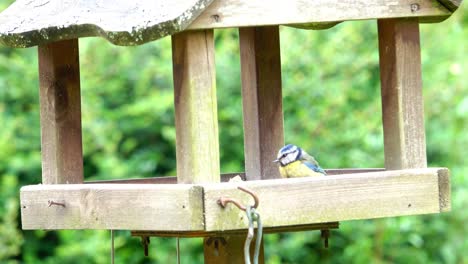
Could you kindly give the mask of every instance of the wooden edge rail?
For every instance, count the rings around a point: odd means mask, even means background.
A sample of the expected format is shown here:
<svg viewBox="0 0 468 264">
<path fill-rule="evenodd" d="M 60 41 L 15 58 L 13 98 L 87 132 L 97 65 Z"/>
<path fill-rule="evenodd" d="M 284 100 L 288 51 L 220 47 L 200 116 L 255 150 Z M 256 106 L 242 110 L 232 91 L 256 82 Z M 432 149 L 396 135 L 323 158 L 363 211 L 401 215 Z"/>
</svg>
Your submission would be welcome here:
<svg viewBox="0 0 468 264">
<path fill-rule="evenodd" d="M 129 184 L 56 184 L 52 185 L 35 185 L 22 187 L 20 191 L 22 220 L 22 229 L 84 229 L 159 230 L 179 230 L 184 231 L 203 230 L 203 208 L 202 199 L 203 191 L 201 186 L 175 184 L 169 185 Z"/>
<path fill-rule="evenodd" d="M 224 231 L 202 232 L 180 232 L 158 231 L 131 231 L 131 236 L 166 237 L 183 237 L 187 238 L 196 237 L 216 237 L 220 236 L 241 235 L 245 235 L 247 226 L 243 229 Z M 303 225 L 288 226 L 274 227 L 267 227 L 262 230 L 264 234 L 280 233 L 287 232 L 296 232 L 316 230 L 329 229 L 339 229 L 339 222 L 331 222 L 329 223 L 323 223 Z"/>
<path fill-rule="evenodd" d="M 106 184 L 110 183 L 121 184 L 176 184 L 178 179 L 174 176 L 162 176 L 160 177 L 139 178 L 129 179 L 118 179 L 104 180 L 86 181 L 85 184 Z M 325 171 L 329 175 L 337 175 L 355 173 L 374 172 L 381 171 L 385 170 L 381 168 L 351 168 L 347 169 L 329 169 Z M 245 172 L 241 172 L 237 173 L 227 173 L 221 174 L 221 182 L 228 182 L 232 177 L 240 176 L 242 180 L 246 180 Z"/>
<path fill-rule="evenodd" d="M 231 197 L 246 205 L 253 203 L 251 196 L 237 189 L 239 185 L 249 188 L 258 196 L 260 203 L 257 210 L 261 215 L 265 228 L 284 227 L 341 221 L 445 212 L 450 210 L 450 182 L 449 171 L 445 168 L 427 168 L 390 171 L 383 171 L 291 179 L 281 179 L 227 183 L 184 184 L 68 184 L 24 186 L 20 191 L 22 222 L 23 229 L 96 229 L 181 231 L 194 232 L 220 232 L 243 229 L 248 225 L 244 212 L 230 204 L 223 209 L 216 201 L 221 197 Z"/>
<path fill-rule="evenodd" d="M 306 1 L 300 0 L 267 1 L 261 0 L 215 0 L 187 29 L 195 29 L 220 28 L 261 26 L 270 25 L 298 25 L 302 28 L 321 29 L 331 27 L 341 21 L 373 19 L 399 18 L 406 17 L 419 17 L 419 22 L 428 23 L 444 21 L 457 9 L 461 2 L 460 0 L 443 0 L 439 1 L 421 0 L 416 1 L 412 0 L 376 0 L 372 1 L 360 0 L 351 1 L 331 0 Z"/>
</svg>

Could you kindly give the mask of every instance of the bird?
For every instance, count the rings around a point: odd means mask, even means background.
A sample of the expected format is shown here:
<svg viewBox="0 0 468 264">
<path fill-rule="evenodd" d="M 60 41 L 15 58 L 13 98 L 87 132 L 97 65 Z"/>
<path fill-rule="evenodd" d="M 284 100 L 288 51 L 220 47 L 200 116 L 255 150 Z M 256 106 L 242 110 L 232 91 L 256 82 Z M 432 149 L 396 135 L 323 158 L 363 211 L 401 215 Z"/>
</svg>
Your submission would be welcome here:
<svg viewBox="0 0 468 264">
<path fill-rule="evenodd" d="M 287 144 L 278 151 L 277 159 L 272 162 L 279 163 L 279 171 L 282 177 L 285 178 L 306 177 L 313 176 L 325 176 L 326 172 L 321 168 L 315 158 L 296 145 L 291 144 Z"/>
</svg>

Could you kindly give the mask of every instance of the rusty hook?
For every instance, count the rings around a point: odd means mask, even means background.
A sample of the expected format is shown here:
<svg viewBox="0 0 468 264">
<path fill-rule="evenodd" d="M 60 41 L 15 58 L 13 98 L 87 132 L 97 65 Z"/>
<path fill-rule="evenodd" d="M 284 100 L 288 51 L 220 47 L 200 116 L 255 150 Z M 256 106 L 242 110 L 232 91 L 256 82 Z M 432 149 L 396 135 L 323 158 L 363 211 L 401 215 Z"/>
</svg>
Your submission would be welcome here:
<svg viewBox="0 0 468 264">
<path fill-rule="evenodd" d="M 220 197 L 217 202 L 220 205 L 224 208 L 228 203 L 232 203 L 235 205 L 240 209 L 244 211 L 246 211 L 246 207 L 244 205 L 240 204 L 240 202 L 235 199 L 227 197 Z M 259 204 L 259 199 L 257 195 L 252 191 L 251 190 L 244 187 L 238 186 L 238 189 L 243 191 L 249 194 L 253 197 L 254 201 L 254 206 L 253 204 L 252 208 L 257 208 Z"/>
<path fill-rule="evenodd" d="M 257 208 L 259 204 L 259 199 L 257 195 L 251 190 L 241 186 L 238 186 L 238 190 L 239 189 L 249 194 L 253 197 L 254 201 L 254 206 L 253 204 L 252 208 Z"/>
</svg>

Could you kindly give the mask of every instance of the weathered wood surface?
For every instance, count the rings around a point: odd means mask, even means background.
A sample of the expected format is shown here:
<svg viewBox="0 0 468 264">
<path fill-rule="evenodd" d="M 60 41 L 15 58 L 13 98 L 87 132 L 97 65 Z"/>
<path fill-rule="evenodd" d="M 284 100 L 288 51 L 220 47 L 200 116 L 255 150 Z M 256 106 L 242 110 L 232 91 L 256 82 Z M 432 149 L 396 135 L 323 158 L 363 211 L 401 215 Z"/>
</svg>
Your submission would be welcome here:
<svg viewBox="0 0 468 264">
<path fill-rule="evenodd" d="M 322 177 L 313 177 L 251 181 L 235 183 L 177 184 L 88 184 L 66 185 L 42 185 L 26 186 L 21 189 L 21 209 L 23 229 L 120 229 L 148 231 L 155 230 L 187 233 L 199 234 L 207 232 L 216 236 L 221 232 L 245 229 L 247 225 L 245 213 L 230 203 L 224 210 L 217 203 L 218 198 L 224 196 L 235 198 L 245 204 L 253 203 L 252 197 L 236 188 L 239 184 L 254 191 L 260 199 L 260 205 L 257 210 L 261 215 L 265 228 L 275 230 L 284 227 L 283 231 L 301 226 L 339 221 L 444 212 L 450 210 L 450 182 L 448 169 L 442 168 L 430 168 L 362 173 Z M 65 207 L 58 205 L 49 206 L 49 201 L 64 203 Z"/>
<path fill-rule="evenodd" d="M 206 30 L 182 32 L 172 36 L 173 69 L 175 106 L 177 176 L 177 183 L 220 183 L 219 142 L 217 111 L 216 82 L 213 29 Z M 203 247 L 205 256 L 205 264 L 214 263 L 221 264 L 226 263 L 224 259 L 212 258 L 219 254 L 219 248 L 213 243 L 208 242 L 214 238 L 205 238 Z M 226 244 L 226 250 L 230 252 L 230 244 Z M 238 253 L 236 247 L 233 252 Z"/>
<path fill-rule="evenodd" d="M 332 26 L 340 21 L 407 17 L 419 17 L 419 22 L 436 22 L 441 21 L 449 17 L 460 2 L 456 0 L 441 0 L 441 2 L 451 2 L 453 7 L 450 11 L 438 1 L 426 0 L 415 1 L 411 0 L 376 0 L 372 1 L 362 0 L 345 1 L 339 0 L 316 0 L 312 1 L 300 0 L 277 0 L 273 1 L 257 0 L 216 0 L 187 28 L 194 29 L 240 27 L 271 25 L 299 25 L 304 28 L 321 29 Z"/>
<path fill-rule="evenodd" d="M 176 142 L 177 175 L 179 183 L 189 183 L 220 182 L 219 143 L 215 70 L 213 30 L 194 31 L 184 32 L 172 36 L 173 66 Z"/>
<path fill-rule="evenodd" d="M 105 1 L 93 0 L 82 1 L 66 0 L 18 0 L 0 14 L 0 44 L 15 47 L 27 47 L 66 39 L 93 36 L 100 36 L 117 45 L 137 45 L 182 31 L 210 4 L 213 0 L 134 0 L 130 1 L 124 0 Z"/>
<path fill-rule="evenodd" d="M 390 19 L 378 21 L 380 68 L 382 108 L 385 160 L 385 168 L 392 169 L 423 168 L 427 166 L 424 120 L 424 105 L 422 91 L 422 84 L 419 27 L 417 19 Z"/>
<path fill-rule="evenodd" d="M 439 177 L 446 177 L 446 169 L 435 169 L 421 169 L 379 172 L 323 177 L 312 177 L 274 180 L 254 181 L 241 183 L 259 195 L 260 204 L 257 210 L 261 215 L 264 226 L 287 226 L 292 225 L 374 218 L 433 213 L 441 212 L 441 203 L 451 202 L 439 198 L 448 196 L 439 192 L 448 190 L 445 188 L 439 188 Z M 221 197 L 229 197 L 237 199 L 245 204 L 253 204 L 253 199 L 247 194 L 239 190 L 231 184 L 204 186 L 205 231 L 240 229 L 248 225 L 243 211 L 231 204 L 223 209 L 216 202 Z"/>
<path fill-rule="evenodd" d="M 269 26 L 267 27 L 252 27 L 239 29 L 242 85 L 245 161 L 246 179 L 254 180 L 280 178 L 277 164 L 272 161 L 276 158 L 277 152 L 284 144 L 281 71 L 279 26 Z"/>
<path fill-rule="evenodd" d="M 39 62 L 40 102 L 41 140 L 42 166 L 42 184 L 50 184 L 83 183 L 83 175 L 82 140 L 81 117 L 80 82 L 79 62 L 78 39 L 73 39 L 39 46 L 38 51 Z"/>
<path fill-rule="evenodd" d="M 20 193 L 21 199 L 22 229 L 103 229 L 126 230 L 171 230 L 175 231 L 194 230 L 204 230 L 203 219 L 202 188 L 191 185 L 179 185 L 121 184 L 76 184 L 72 185 L 38 185 L 22 187 Z M 49 201 L 57 203 L 63 203 L 64 207 L 60 205 L 49 205 Z"/>
</svg>

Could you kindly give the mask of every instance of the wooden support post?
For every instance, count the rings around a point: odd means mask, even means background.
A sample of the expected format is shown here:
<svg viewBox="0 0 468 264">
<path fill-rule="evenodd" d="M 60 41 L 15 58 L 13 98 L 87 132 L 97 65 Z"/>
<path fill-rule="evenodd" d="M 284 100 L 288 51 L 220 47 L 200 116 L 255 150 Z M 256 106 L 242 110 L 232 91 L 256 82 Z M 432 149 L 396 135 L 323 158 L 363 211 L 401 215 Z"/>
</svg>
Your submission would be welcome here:
<svg viewBox="0 0 468 264">
<path fill-rule="evenodd" d="M 239 28 L 241 61 L 244 126 L 245 166 L 247 180 L 254 180 L 280 178 L 277 164 L 272 162 L 276 157 L 278 150 L 284 145 L 281 76 L 280 43 L 278 26 L 261 27 Z"/>
<path fill-rule="evenodd" d="M 417 17 L 409 19 L 392 19 L 378 20 L 380 67 L 384 135 L 385 165 L 386 169 L 425 168 L 427 164 L 425 139 L 421 68 L 419 26 Z"/>
<path fill-rule="evenodd" d="M 244 144 L 246 180 L 254 180 L 280 178 L 277 165 L 272 162 L 276 157 L 277 151 L 284 145 L 283 122 L 280 47 L 279 26 L 269 26 L 267 27 L 251 27 L 239 29 L 242 81 L 243 112 L 244 120 Z M 263 263 L 263 241 L 261 247 L 260 263 Z M 238 240 L 246 240 L 239 236 Z"/>
<path fill-rule="evenodd" d="M 207 251 L 206 249 L 204 253 L 205 263 L 235 264 L 244 263 L 244 255 L 243 251 L 246 235 L 229 235 L 229 236 L 210 238 L 205 240 L 207 244 L 214 248 L 214 250 Z M 260 252 L 258 263 L 264 263 L 264 256 L 263 247 L 261 247 Z M 251 256 L 253 256 L 255 247 L 255 239 L 251 242 L 250 250 Z M 262 243 L 263 246 L 263 240 Z"/>
<path fill-rule="evenodd" d="M 40 100 L 41 137 L 42 159 L 42 184 L 83 183 L 83 169 L 81 123 L 80 88 L 78 39 L 71 40 L 61 41 L 39 46 L 38 50 L 39 62 Z"/>
<path fill-rule="evenodd" d="M 214 50 L 213 30 L 205 30 L 203 31 L 195 31 L 183 32 L 172 36 L 173 65 L 175 100 L 175 108 L 177 172 L 178 183 L 187 183 L 220 182 L 219 148 L 215 73 Z"/>
<path fill-rule="evenodd" d="M 193 183 L 220 182 L 219 148 L 216 91 L 213 30 L 206 30 L 202 31 L 195 31 L 183 32 L 172 36 L 173 68 L 175 97 L 176 133 L 177 179 L 178 183 Z M 205 263 L 231 263 L 226 259 L 220 260 L 211 256 L 217 256 L 219 249 L 215 243 L 209 243 L 215 238 L 204 238 Z M 234 256 L 242 251 L 242 246 L 240 249 L 234 248 Z"/>
</svg>

